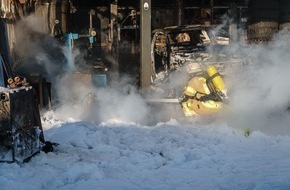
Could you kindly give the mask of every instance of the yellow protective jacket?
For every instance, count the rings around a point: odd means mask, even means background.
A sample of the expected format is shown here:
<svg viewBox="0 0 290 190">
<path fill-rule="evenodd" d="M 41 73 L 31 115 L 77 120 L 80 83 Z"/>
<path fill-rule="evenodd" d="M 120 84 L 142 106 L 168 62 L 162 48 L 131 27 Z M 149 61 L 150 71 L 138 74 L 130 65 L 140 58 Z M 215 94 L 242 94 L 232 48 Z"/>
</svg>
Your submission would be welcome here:
<svg viewBox="0 0 290 190">
<path fill-rule="evenodd" d="M 196 115 L 207 116 L 215 114 L 219 112 L 223 108 L 223 104 L 217 93 L 223 91 L 225 87 L 224 83 L 221 77 L 217 71 L 214 66 L 210 66 L 205 73 L 196 75 L 188 82 L 183 91 L 184 97 L 181 103 L 183 111 L 186 116 L 192 116 Z"/>
</svg>

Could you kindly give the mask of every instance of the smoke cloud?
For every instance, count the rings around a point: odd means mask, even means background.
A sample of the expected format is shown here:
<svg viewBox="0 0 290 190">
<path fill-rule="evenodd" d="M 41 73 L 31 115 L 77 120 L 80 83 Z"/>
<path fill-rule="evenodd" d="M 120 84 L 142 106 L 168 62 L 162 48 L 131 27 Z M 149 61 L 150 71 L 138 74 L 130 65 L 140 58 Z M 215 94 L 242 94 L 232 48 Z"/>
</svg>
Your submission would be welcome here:
<svg viewBox="0 0 290 190">
<path fill-rule="evenodd" d="M 65 53 L 62 48 L 62 44 L 58 41 L 52 37 L 42 31 L 41 29 L 44 24 L 34 15 L 30 15 L 17 22 L 15 26 L 15 41 L 14 50 L 17 56 L 15 58 L 15 62 L 13 66 L 14 71 L 19 74 L 38 73 L 49 80 L 52 80 L 59 75 L 65 72 L 68 66 L 66 56 L 65 58 Z"/>
<path fill-rule="evenodd" d="M 230 126 L 244 129 L 257 130 L 267 133 L 277 135 L 290 134 L 290 129 L 289 125 L 290 119 L 289 105 L 290 101 L 290 89 L 288 89 L 290 77 L 289 73 L 290 67 L 289 60 L 290 57 L 288 52 L 290 51 L 289 41 L 285 35 L 279 34 L 273 39 L 273 41 L 266 45 L 250 45 L 246 47 L 242 47 L 237 45 L 235 47 L 231 46 L 231 51 L 236 52 L 236 55 L 243 57 L 247 64 L 237 67 L 237 69 L 224 79 L 228 82 L 229 89 L 230 103 L 227 107 L 223 116 L 223 119 L 228 122 Z"/>
<path fill-rule="evenodd" d="M 234 65 L 223 66 L 227 69 L 230 68 L 229 72 L 225 74 L 225 82 L 228 87 L 230 102 L 222 113 L 218 119 L 222 122 L 226 122 L 229 126 L 240 129 L 249 129 L 252 131 L 258 130 L 270 134 L 277 135 L 290 134 L 289 126 L 290 118 L 289 114 L 290 90 L 288 87 L 290 77 L 289 73 L 290 67 L 289 61 L 290 55 L 287 53 L 290 49 L 285 35 L 279 34 L 274 38 L 272 42 L 266 45 L 252 45 L 242 46 L 238 44 L 232 44 L 227 48 L 223 49 L 223 53 L 233 57 L 240 58 L 241 62 Z M 74 97 L 73 100 L 79 100 L 73 106 L 78 105 L 80 119 L 93 120 L 98 122 L 107 121 L 135 122 L 145 124 L 153 124 L 173 118 L 180 120 L 185 120 L 180 105 L 167 103 L 153 104 L 148 103 L 138 89 L 131 85 L 131 79 L 122 76 L 122 82 L 117 76 L 107 88 L 92 88 L 84 89 L 79 86 L 74 81 L 72 85 L 61 85 L 63 92 L 62 98 L 64 105 L 68 105 L 73 94 L 78 94 L 78 98 Z M 172 87 L 181 89 L 185 85 L 184 70 L 174 74 L 175 79 L 168 87 L 168 91 Z M 158 98 L 155 93 L 150 95 L 146 94 L 146 97 L 151 97 Z M 73 114 L 66 111 L 67 114 Z M 209 53 L 213 53 L 210 49 Z M 76 87 L 74 91 L 72 87 Z"/>
<path fill-rule="evenodd" d="M 43 69 L 46 75 L 51 81 L 55 87 L 56 100 L 54 108 L 59 116 L 68 118 L 72 117 L 82 120 L 92 120 L 97 122 L 108 121 L 113 121 L 134 122 L 146 124 L 151 124 L 171 118 L 184 119 L 181 108 L 178 104 L 151 104 L 146 101 L 140 91 L 132 84 L 132 80 L 128 77 L 110 73 L 111 80 L 106 88 L 97 88 L 88 82 L 88 80 L 78 81 L 72 78 L 81 68 L 75 66 L 75 56 L 83 57 L 80 52 L 74 55 L 53 39 L 49 37 L 41 35 L 41 38 L 34 38 L 34 34 L 38 32 L 39 28 L 34 28 L 35 19 L 31 16 L 17 26 L 22 28 L 22 33 L 18 34 L 19 43 L 17 44 L 16 51 L 20 57 L 22 56 L 26 58 L 21 64 L 15 67 L 21 72 L 23 68 L 32 69 L 34 68 L 35 63 Z M 242 46 L 239 44 L 232 44 L 222 52 L 228 55 L 241 58 L 242 63 L 236 66 L 230 65 L 224 65 L 225 68 L 230 67 L 230 72 L 225 75 L 225 81 L 228 88 L 230 102 L 220 116 L 218 120 L 228 123 L 229 126 L 242 129 L 248 128 L 253 131 L 257 130 L 271 134 L 290 134 L 289 126 L 290 120 L 290 113 L 289 109 L 290 99 L 290 90 L 289 85 L 290 77 L 289 73 L 290 69 L 290 49 L 288 36 L 281 33 L 274 38 L 272 42 L 266 45 L 252 45 Z M 167 88 L 176 87 L 180 90 L 185 84 L 184 71 L 181 71 Z M 156 94 L 146 95 L 145 97 L 156 97 Z M 208 53 L 214 53 L 210 49 Z M 25 67 L 31 64 L 33 67 Z M 85 60 L 79 59 L 80 63 Z"/>
</svg>

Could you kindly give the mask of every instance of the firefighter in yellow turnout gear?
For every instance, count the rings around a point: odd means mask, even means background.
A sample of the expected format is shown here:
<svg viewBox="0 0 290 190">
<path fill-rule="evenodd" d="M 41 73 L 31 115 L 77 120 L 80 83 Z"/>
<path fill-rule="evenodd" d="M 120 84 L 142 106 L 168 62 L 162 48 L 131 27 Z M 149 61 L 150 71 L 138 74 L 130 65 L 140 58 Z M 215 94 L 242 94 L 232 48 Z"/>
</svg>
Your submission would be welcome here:
<svg viewBox="0 0 290 190">
<path fill-rule="evenodd" d="M 222 110 L 224 102 L 227 101 L 227 90 L 225 86 L 224 82 L 221 76 L 215 67 L 211 65 L 207 69 L 203 70 L 198 63 L 194 63 L 195 70 L 193 78 L 188 82 L 183 91 L 184 96 L 181 102 L 182 108 L 185 116 L 193 116 L 197 115 L 204 116 L 211 116 L 216 114 Z"/>
</svg>

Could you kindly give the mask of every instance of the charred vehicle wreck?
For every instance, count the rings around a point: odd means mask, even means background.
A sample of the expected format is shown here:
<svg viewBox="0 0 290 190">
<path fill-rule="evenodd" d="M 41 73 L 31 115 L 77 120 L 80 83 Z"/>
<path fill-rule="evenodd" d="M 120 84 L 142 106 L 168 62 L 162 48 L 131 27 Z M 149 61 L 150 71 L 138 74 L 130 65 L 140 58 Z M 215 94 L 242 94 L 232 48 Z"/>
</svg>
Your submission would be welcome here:
<svg viewBox="0 0 290 190">
<path fill-rule="evenodd" d="M 181 104 L 185 116 L 202 115 L 210 115 L 216 113 L 222 108 L 222 104 L 227 101 L 227 89 L 223 80 L 224 77 L 233 63 L 241 63 L 240 59 L 234 57 L 225 53 L 224 49 L 228 47 L 230 39 L 226 30 L 212 26 L 191 25 L 193 26 L 167 27 L 163 29 L 153 31 L 152 38 L 151 50 L 152 70 L 151 74 L 152 88 L 159 96 L 161 102 L 173 102 Z"/>
</svg>

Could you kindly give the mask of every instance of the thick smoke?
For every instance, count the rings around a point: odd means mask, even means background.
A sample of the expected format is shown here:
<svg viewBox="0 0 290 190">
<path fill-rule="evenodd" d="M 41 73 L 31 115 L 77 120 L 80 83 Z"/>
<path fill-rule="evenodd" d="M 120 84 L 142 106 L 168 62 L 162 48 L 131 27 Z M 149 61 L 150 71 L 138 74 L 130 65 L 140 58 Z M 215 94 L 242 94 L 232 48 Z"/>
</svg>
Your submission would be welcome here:
<svg viewBox="0 0 290 190">
<path fill-rule="evenodd" d="M 289 70 L 290 72 L 290 63 L 289 65 L 290 56 L 288 52 L 290 51 L 289 40 L 287 36 L 278 34 L 268 45 L 249 45 L 246 47 L 231 45 L 231 52 L 235 52 L 236 56 L 243 57 L 244 65 L 240 65 L 231 73 L 225 79 L 229 88 L 230 103 L 225 110 L 224 119 L 228 122 L 230 126 L 244 129 L 257 130 L 272 134 L 290 134 L 290 129 L 289 125 L 290 119 L 289 105 L 290 101 L 290 89 L 288 88 L 290 79 Z"/>
<path fill-rule="evenodd" d="M 134 122 L 148 124 L 166 119 L 183 117 L 181 109 L 178 104 L 148 104 L 139 91 L 132 83 L 132 79 L 110 73 L 111 80 L 106 88 L 97 88 L 85 81 L 78 81 L 72 78 L 78 71 L 79 68 L 75 67 L 75 55 L 72 56 L 70 52 L 62 46 L 56 43 L 54 39 L 38 33 L 41 37 L 40 39 L 33 34 L 39 30 L 35 27 L 35 18 L 29 17 L 17 26 L 22 27 L 22 33 L 18 34 L 20 41 L 16 47 L 16 51 L 20 57 L 27 58 L 21 64 L 15 66 L 20 70 L 28 65 L 41 65 L 44 72 L 51 80 L 54 86 L 58 104 L 55 105 L 56 112 L 60 117 L 75 118 L 82 120 L 92 120 L 97 122 L 108 121 L 108 120 L 115 121 Z M 237 66 L 228 65 L 225 67 L 231 67 L 231 71 L 225 75 L 225 80 L 228 90 L 230 100 L 224 111 L 219 119 L 223 122 L 227 122 L 230 126 L 243 129 L 258 130 L 272 134 L 289 134 L 290 114 L 289 116 L 290 92 L 289 84 L 290 58 L 290 42 L 285 35 L 279 34 L 274 38 L 272 42 L 266 45 L 252 45 L 242 46 L 239 44 L 232 44 L 222 52 L 242 59 L 242 63 Z M 176 79 L 171 83 L 171 87 L 184 87 L 185 75 L 181 73 L 181 78 L 175 75 Z M 77 56 L 82 57 L 79 52 Z M 77 61 L 84 61 L 82 58 Z"/>
<path fill-rule="evenodd" d="M 72 118 L 80 120 L 91 120 L 97 122 L 107 121 L 109 120 L 123 122 L 136 122 L 140 123 L 146 120 L 148 116 L 148 108 L 146 103 L 136 88 L 132 85 L 132 81 L 129 77 L 116 75 L 114 72 L 108 74 L 109 85 L 105 88 L 98 88 L 94 86 L 91 79 L 92 75 L 90 74 L 84 58 L 83 52 L 78 51 L 78 49 L 71 50 L 61 43 L 43 32 L 42 23 L 37 17 L 31 15 L 26 18 L 18 22 L 15 28 L 16 31 L 23 31 L 16 33 L 16 42 L 15 51 L 17 55 L 17 60 L 13 66 L 15 73 L 23 75 L 28 78 L 30 73 L 38 73 L 52 83 L 52 99 L 53 97 L 52 107 L 59 117 L 66 119 Z M 118 63 L 109 55 L 106 58 L 112 63 L 113 67 Z"/>
<path fill-rule="evenodd" d="M 51 81 L 56 77 L 66 71 L 68 66 L 66 63 L 67 61 L 61 43 L 52 37 L 42 31 L 43 24 L 35 15 L 31 15 L 19 21 L 15 26 L 15 44 L 13 48 L 16 54 L 15 61 L 13 65 L 13 69 L 17 74 L 38 73 L 44 77 Z"/>
</svg>

